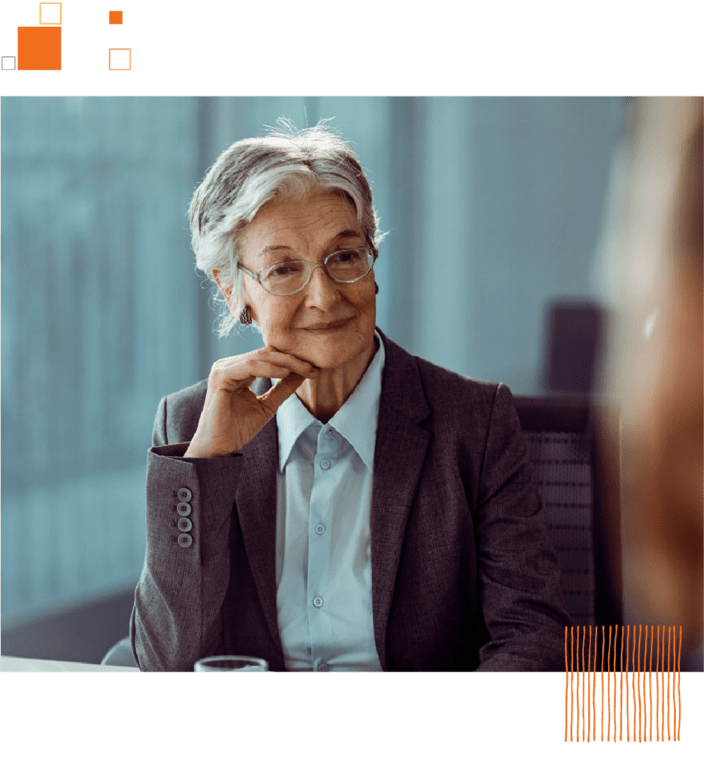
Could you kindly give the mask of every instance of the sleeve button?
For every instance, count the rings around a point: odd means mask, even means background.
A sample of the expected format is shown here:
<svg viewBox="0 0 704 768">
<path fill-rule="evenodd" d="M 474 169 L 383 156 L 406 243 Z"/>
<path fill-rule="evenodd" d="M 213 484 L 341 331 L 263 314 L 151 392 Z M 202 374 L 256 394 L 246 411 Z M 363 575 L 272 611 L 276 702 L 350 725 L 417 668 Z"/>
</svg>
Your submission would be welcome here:
<svg viewBox="0 0 704 768">
<path fill-rule="evenodd" d="M 185 502 L 189 502 L 192 497 L 192 492 L 187 488 L 183 487 L 178 490 L 177 495 L 179 501 Z"/>
<path fill-rule="evenodd" d="M 188 533 L 183 533 L 178 536 L 178 543 L 181 547 L 186 548 L 191 546 L 192 542 L 192 538 Z"/>
<path fill-rule="evenodd" d="M 187 516 L 191 514 L 192 509 L 190 504 L 186 502 L 180 502 L 177 506 L 177 510 L 178 514 L 182 516 Z"/>
<path fill-rule="evenodd" d="M 177 524 L 180 531 L 185 532 L 189 532 L 192 528 L 192 524 L 191 520 L 186 517 L 180 517 Z"/>
</svg>

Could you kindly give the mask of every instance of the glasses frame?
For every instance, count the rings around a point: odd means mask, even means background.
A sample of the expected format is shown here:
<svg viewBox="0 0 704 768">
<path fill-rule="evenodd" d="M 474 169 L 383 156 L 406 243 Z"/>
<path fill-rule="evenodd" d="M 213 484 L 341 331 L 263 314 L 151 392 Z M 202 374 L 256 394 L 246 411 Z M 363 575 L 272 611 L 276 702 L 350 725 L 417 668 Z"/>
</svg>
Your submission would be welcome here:
<svg viewBox="0 0 704 768">
<path fill-rule="evenodd" d="M 315 263 L 312 263 L 303 259 L 297 259 L 286 262 L 281 262 L 268 266 L 256 273 L 244 266 L 238 262 L 237 267 L 248 275 L 258 283 L 263 289 L 272 295 L 279 296 L 288 296 L 297 294 L 304 290 L 310 282 L 313 272 L 316 268 L 321 267 L 324 269 L 326 275 L 334 282 L 340 284 L 349 284 L 357 282 L 367 276 L 372 270 L 378 257 L 378 253 L 375 248 L 368 246 L 360 246 L 340 249 L 329 254 L 321 260 Z M 280 265 L 292 263 L 290 262 L 298 262 L 306 265 L 307 275 L 304 284 L 299 288 L 289 293 L 274 293 L 262 284 L 260 276 L 266 270 L 272 269 Z M 332 257 L 338 254 L 354 250 L 355 251 L 366 251 L 372 255 L 372 259 L 366 272 L 362 275 L 352 280 L 339 280 L 333 277 L 328 270 L 327 263 Z"/>
</svg>

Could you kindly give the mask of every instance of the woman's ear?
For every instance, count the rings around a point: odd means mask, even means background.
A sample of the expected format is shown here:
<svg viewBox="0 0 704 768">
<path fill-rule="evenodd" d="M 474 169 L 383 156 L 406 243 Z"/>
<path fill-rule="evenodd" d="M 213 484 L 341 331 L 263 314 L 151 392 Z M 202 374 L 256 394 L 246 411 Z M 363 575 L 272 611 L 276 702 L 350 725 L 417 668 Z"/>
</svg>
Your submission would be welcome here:
<svg viewBox="0 0 704 768">
<path fill-rule="evenodd" d="M 220 270 L 213 269 L 211 274 L 220 291 L 223 295 L 228 306 L 231 312 L 235 315 L 235 308 L 232 293 L 232 286 L 225 286 L 220 279 Z"/>
</svg>

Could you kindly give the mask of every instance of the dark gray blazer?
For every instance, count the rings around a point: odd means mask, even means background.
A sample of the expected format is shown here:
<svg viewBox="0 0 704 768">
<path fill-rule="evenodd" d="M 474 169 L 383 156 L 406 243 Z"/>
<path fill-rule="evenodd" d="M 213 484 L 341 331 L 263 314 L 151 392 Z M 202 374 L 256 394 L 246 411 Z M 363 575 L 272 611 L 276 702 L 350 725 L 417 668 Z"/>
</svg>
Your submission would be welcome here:
<svg viewBox="0 0 704 768">
<path fill-rule="evenodd" d="M 372 604 L 376 647 L 383 670 L 564 670 L 564 627 L 571 624 L 565 609 L 557 560 L 547 534 L 542 504 L 534 484 L 528 453 L 509 390 L 503 385 L 466 378 L 409 354 L 382 334 L 386 352 L 376 438 L 371 515 Z M 205 381 L 164 398 L 159 405 L 147 467 L 147 550 L 130 623 L 133 650 L 142 670 L 191 670 L 197 658 L 225 653 L 265 657 L 273 671 L 285 669 L 277 621 L 275 564 L 277 432 L 274 418 L 237 456 L 212 459 L 183 459 L 183 454 L 196 428 L 206 393 Z M 184 488 L 191 493 L 190 532 L 179 542 L 178 490 Z M 256 380 L 254 388 L 260 393 L 270 388 L 270 380 Z"/>
</svg>

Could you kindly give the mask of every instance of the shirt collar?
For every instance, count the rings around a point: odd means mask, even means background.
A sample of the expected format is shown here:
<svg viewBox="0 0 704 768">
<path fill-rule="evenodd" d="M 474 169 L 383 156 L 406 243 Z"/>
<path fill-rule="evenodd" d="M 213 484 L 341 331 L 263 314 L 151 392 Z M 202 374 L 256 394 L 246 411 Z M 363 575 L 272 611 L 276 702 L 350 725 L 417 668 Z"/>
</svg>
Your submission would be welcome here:
<svg viewBox="0 0 704 768">
<path fill-rule="evenodd" d="M 379 342 L 379 347 L 360 381 L 348 399 L 329 421 L 330 426 L 346 439 L 358 454 L 369 471 L 373 471 L 373 464 L 379 403 L 380 399 L 382 375 L 385 358 L 384 344 L 379 334 L 375 332 L 375 339 Z M 323 426 L 307 409 L 297 396 L 291 396 L 279 408 L 276 415 L 279 449 L 279 468 L 282 473 L 299 436 L 312 425 Z"/>
</svg>

